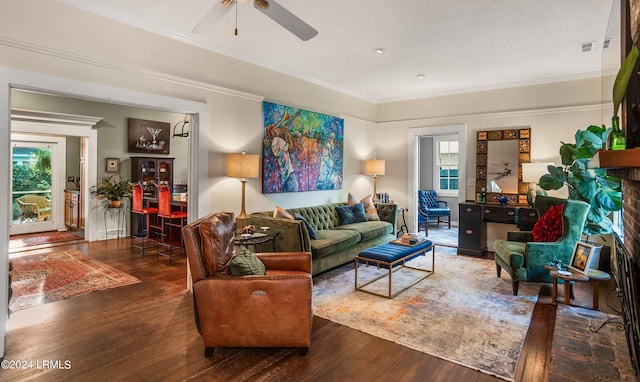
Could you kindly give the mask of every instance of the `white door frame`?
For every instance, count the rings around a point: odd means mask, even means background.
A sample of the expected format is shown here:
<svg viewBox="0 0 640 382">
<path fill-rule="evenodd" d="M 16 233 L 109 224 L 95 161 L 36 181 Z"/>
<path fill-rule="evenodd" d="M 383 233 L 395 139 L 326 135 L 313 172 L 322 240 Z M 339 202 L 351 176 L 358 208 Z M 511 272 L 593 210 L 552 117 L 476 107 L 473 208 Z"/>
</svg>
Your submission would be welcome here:
<svg viewBox="0 0 640 382">
<path fill-rule="evenodd" d="M 459 170 L 458 174 L 459 180 L 459 188 L 458 199 L 459 203 L 465 201 L 466 197 L 466 180 L 467 125 L 455 124 L 453 125 L 447 125 L 427 127 L 417 127 L 408 129 L 408 194 L 409 217 L 408 222 L 410 232 L 417 232 L 417 215 L 415 206 L 417 206 L 417 193 L 419 186 L 419 160 L 420 138 L 424 136 L 449 135 L 458 134 L 459 152 Z"/>
<path fill-rule="evenodd" d="M 52 152 L 51 206 L 52 218 L 50 221 L 14 225 L 10 221 L 10 228 L 11 234 L 16 234 L 47 231 L 64 229 L 64 193 L 61 187 L 64 183 L 64 171 L 66 162 L 66 158 L 64 154 L 66 151 L 66 140 L 62 137 L 56 136 L 34 135 L 11 133 L 12 148 L 14 148 L 16 143 L 29 145 L 33 144 L 46 145 L 50 145 Z M 12 158 L 12 150 L 9 153 L 9 158 Z M 12 181 L 8 184 L 12 185 Z"/>
</svg>

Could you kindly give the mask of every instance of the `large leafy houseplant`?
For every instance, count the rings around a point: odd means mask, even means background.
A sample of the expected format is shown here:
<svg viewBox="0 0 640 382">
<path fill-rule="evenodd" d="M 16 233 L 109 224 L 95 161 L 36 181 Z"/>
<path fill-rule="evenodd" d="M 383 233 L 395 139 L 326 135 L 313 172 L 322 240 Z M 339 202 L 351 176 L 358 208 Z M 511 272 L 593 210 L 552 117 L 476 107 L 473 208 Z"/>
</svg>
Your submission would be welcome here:
<svg viewBox="0 0 640 382">
<path fill-rule="evenodd" d="M 601 235 L 611 233 L 613 225 L 609 217 L 611 212 L 620 210 L 622 201 L 621 182 L 619 178 L 608 175 L 606 169 L 588 169 L 588 164 L 597 151 L 604 148 L 611 129 L 593 125 L 584 130 L 578 130 L 575 135 L 575 143 L 567 143 L 561 142 L 560 153 L 562 166 L 548 166 L 549 173 L 540 177 L 540 187 L 546 190 L 557 190 L 566 185 L 568 189 L 568 195 L 569 199 L 584 201 L 592 205 L 582 232 L 586 235 Z"/>
</svg>

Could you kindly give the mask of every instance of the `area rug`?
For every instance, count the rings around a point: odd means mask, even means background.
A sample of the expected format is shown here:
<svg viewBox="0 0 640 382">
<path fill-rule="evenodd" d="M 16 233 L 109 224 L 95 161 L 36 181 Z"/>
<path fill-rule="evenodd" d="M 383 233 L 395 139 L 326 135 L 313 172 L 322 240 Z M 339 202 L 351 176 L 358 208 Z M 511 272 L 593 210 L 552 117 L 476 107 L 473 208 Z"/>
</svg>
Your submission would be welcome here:
<svg viewBox="0 0 640 382">
<path fill-rule="evenodd" d="M 78 240 L 82 240 L 85 238 L 79 232 L 67 231 L 54 231 L 52 232 L 46 232 L 12 236 L 9 241 L 9 248 L 11 249 L 54 243 L 66 241 Z"/>
<path fill-rule="evenodd" d="M 497 278 L 494 261 L 443 254 L 439 254 L 437 249 L 435 261 L 435 273 L 394 298 L 389 299 L 354 290 L 354 274 L 353 265 L 349 264 L 314 278 L 314 314 L 320 317 L 408 347 L 506 380 L 513 380 L 516 366 L 540 290 L 540 284 L 520 283 L 519 296 L 513 296 L 510 280 Z M 400 287 L 417 278 L 418 273 L 405 268 L 393 273 L 393 285 Z M 371 266 L 366 268 L 361 265 L 358 272 L 358 280 L 368 280 L 383 271 Z M 429 267 L 431 262 L 431 254 L 410 261 L 409 265 Z M 385 278 L 367 287 L 384 290 L 388 285 Z"/>
<path fill-rule="evenodd" d="M 638 381 L 632 366 L 626 341 L 622 317 L 612 315 L 598 311 L 559 304 L 557 309 L 549 375 L 549 382 L 580 382 L 588 380 L 597 381 Z M 610 322 L 600 328 L 606 321 Z"/>
<path fill-rule="evenodd" d="M 17 311 L 37 305 L 85 294 L 95 291 L 118 287 L 140 282 L 138 279 L 97 260 L 91 258 L 76 249 L 56 252 L 18 257 L 10 260 L 12 264 L 11 279 L 11 285 L 13 293 L 9 306 L 11 311 Z"/>
</svg>

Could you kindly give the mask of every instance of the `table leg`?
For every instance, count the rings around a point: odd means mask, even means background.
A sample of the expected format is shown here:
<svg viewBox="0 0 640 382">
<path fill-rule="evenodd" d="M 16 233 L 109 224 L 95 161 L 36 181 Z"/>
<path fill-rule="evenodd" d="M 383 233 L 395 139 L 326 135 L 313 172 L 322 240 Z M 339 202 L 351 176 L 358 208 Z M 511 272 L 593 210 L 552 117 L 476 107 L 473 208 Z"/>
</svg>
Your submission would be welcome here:
<svg viewBox="0 0 640 382">
<path fill-rule="evenodd" d="M 592 284 L 593 305 L 592 305 L 594 310 L 599 310 L 599 297 L 598 299 L 599 287 L 598 288 L 599 281 L 597 280 L 591 280 Z"/>
<path fill-rule="evenodd" d="M 564 304 L 569 305 L 570 303 L 570 281 L 568 280 L 564 280 Z"/>
<path fill-rule="evenodd" d="M 552 304 L 555 305 L 557 304 L 557 299 L 558 283 L 558 279 L 555 277 L 553 277 L 552 286 Z"/>
</svg>

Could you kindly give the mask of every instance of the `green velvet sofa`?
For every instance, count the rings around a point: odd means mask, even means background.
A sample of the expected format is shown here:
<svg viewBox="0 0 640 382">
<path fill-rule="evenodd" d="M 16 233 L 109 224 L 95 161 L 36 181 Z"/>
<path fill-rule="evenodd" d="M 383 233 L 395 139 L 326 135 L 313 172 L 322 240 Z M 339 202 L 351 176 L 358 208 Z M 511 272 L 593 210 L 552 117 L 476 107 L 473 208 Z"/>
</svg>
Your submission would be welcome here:
<svg viewBox="0 0 640 382">
<path fill-rule="evenodd" d="M 312 273 L 315 275 L 354 260 L 355 256 L 362 251 L 373 246 L 389 242 L 395 238 L 397 218 L 397 204 L 374 203 L 381 221 L 371 221 L 356 223 L 340 226 L 336 207 L 347 203 L 331 203 L 321 205 L 287 209 L 290 214 L 297 213 L 305 218 L 316 231 L 318 239 L 310 239 L 309 231 L 302 220 L 294 220 L 283 218 L 273 218 L 273 211 L 258 212 L 251 214 L 251 224 L 257 227 L 267 226 L 282 232 L 275 238 L 275 251 L 312 252 Z M 270 250 L 271 243 L 266 243 L 262 247 L 258 246 L 257 250 L 263 251 Z"/>
</svg>

